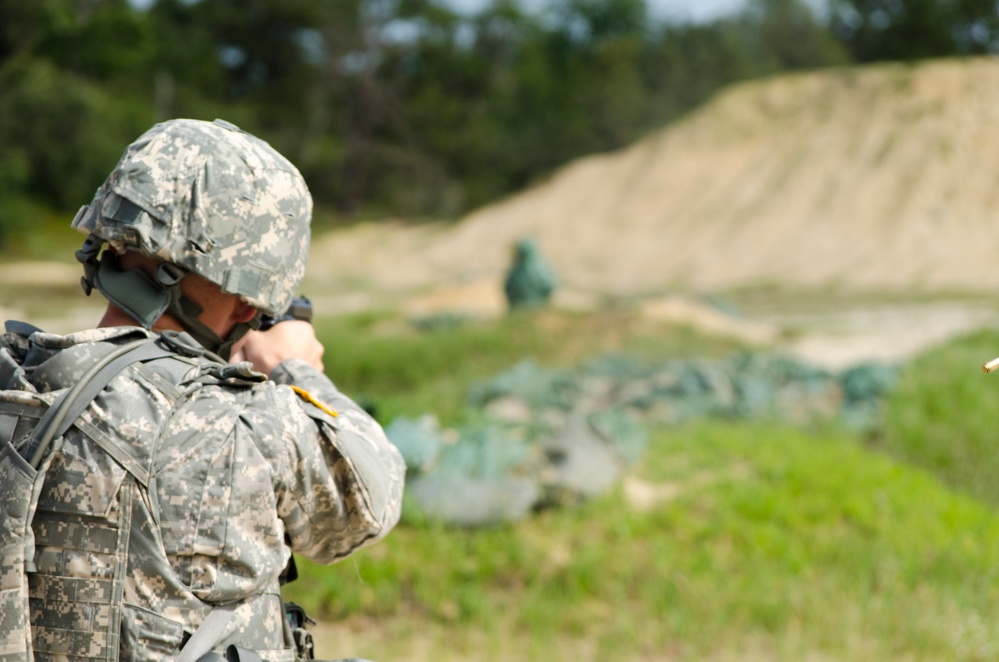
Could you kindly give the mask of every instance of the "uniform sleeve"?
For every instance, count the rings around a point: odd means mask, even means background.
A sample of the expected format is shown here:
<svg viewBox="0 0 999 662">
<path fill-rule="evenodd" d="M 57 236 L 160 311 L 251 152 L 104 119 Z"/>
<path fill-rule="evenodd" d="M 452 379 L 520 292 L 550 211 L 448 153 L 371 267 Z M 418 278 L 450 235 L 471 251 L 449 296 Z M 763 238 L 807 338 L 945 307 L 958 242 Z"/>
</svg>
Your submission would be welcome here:
<svg viewBox="0 0 999 662">
<path fill-rule="evenodd" d="M 291 360 L 282 363 L 270 376 L 278 385 L 279 397 L 293 399 L 295 404 L 308 418 L 314 431 L 309 441 L 295 440 L 297 444 L 282 515 L 294 551 L 319 562 L 328 563 L 338 560 L 360 547 L 384 537 L 395 525 L 400 517 L 405 471 L 404 460 L 376 421 L 348 397 L 339 392 L 327 377 L 303 361 Z"/>
</svg>

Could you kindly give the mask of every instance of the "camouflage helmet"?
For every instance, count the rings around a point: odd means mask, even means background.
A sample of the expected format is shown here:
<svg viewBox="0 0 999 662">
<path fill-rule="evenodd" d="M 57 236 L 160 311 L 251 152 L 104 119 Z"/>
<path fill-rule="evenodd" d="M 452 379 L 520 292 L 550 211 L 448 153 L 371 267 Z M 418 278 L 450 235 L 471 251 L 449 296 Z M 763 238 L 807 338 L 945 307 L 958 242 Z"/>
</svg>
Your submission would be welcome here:
<svg viewBox="0 0 999 662">
<path fill-rule="evenodd" d="M 118 251 L 134 250 L 196 273 L 267 314 L 278 315 L 288 307 L 303 277 L 308 254 L 312 198 L 299 171 L 267 143 L 222 120 L 208 121 L 177 119 L 157 124 L 129 146 L 90 204 L 80 209 L 72 226 L 88 236 L 90 245 L 108 243 Z"/>
</svg>

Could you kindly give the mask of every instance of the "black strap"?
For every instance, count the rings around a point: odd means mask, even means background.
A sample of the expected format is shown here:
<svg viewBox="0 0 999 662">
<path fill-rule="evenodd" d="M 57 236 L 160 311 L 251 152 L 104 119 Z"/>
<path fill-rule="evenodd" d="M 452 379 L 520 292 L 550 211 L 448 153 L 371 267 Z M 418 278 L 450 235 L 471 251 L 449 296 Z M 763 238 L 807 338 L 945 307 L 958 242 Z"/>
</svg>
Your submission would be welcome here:
<svg viewBox="0 0 999 662">
<path fill-rule="evenodd" d="M 36 332 L 41 332 L 42 330 L 38 327 L 26 322 L 15 320 L 7 320 L 5 323 L 5 330 L 8 332 L 27 337 Z"/>
</svg>

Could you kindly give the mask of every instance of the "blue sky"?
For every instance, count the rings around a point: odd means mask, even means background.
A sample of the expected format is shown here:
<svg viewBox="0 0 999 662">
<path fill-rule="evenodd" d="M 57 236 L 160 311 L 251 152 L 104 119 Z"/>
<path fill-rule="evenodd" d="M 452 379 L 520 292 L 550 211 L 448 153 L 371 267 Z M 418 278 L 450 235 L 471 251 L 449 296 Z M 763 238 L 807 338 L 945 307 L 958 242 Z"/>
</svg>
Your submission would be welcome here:
<svg viewBox="0 0 999 662">
<path fill-rule="evenodd" d="M 745 6 L 747 0 L 646 0 L 655 16 L 663 18 L 682 19 L 696 21 L 709 20 L 723 14 L 733 12 Z M 485 6 L 489 0 L 449 0 L 454 7 L 471 11 L 475 11 Z M 138 7 L 148 7 L 153 0 L 129 0 L 132 4 Z"/>
<path fill-rule="evenodd" d="M 650 8 L 657 16 L 695 20 L 704 20 L 713 18 L 719 15 L 736 11 L 746 4 L 745 0 L 648 0 Z"/>
<path fill-rule="evenodd" d="M 723 14 L 734 12 L 746 5 L 747 0 L 646 0 L 653 14 L 660 18 L 683 19 L 695 21 L 711 19 Z M 457 8 L 470 11 L 475 11 L 485 6 L 489 0 L 450 0 L 451 4 Z"/>
</svg>

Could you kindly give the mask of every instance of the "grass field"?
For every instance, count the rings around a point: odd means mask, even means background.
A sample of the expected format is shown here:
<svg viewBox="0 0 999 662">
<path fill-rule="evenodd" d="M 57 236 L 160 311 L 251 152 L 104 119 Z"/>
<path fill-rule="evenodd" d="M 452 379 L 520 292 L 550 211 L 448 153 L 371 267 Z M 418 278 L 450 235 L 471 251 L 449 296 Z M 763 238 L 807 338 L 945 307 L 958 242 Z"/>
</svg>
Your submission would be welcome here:
<svg viewBox="0 0 999 662">
<path fill-rule="evenodd" d="M 524 521 L 489 529 L 459 529 L 409 517 L 384 541 L 329 569 L 300 560 L 302 579 L 288 587 L 288 597 L 305 605 L 323 624 L 316 628 L 320 657 L 359 655 L 383 662 L 406 660 L 933 660 L 982 661 L 999 659 L 999 539 L 999 460 L 995 440 L 999 377 L 979 374 L 978 365 L 999 354 L 999 333 L 979 333 L 920 356 L 906 367 L 878 428 L 863 436 L 835 427 L 797 428 L 777 422 L 737 425 L 717 420 L 651 431 L 651 448 L 614 491 L 577 508 L 545 510 Z M 608 350 L 626 350 L 642 356 L 724 356 L 738 348 L 731 342 L 704 338 L 688 330 L 652 325 L 623 309 L 592 314 L 540 313 L 487 322 L 416 328 L 389 312 L 319 320 L 329 373 L 343 390 L 373 407 L 381 420 L 433 411 L 445 425 L 461 419 L 467 387 L 530 356 L 547 365 L 568 366 Z M 7 262 L 25 258 L 66 260 L 81 243 L 64 218 L 44 222 L 19 243 L 0 246 Z M 4 294 L 36 299 L 21 306 L 30 316 L 80 296 L 74 281 L 58 289 Z M 781 298 L 782 308 L 831 307 L 835 292 Z M 767 309 L 749 293 L 740 294 L 748 309 Z M 774 292 L 763 291 L 762 302 L 773 301 Z M 849 291 L 843 303 L 857 303 Z"/>
<path fill-rule="evenodd" d="M 615 491 L 577 508 L 543 511 L 526 520 L 501 527 L 467 530 L 408 518 L 384 541 L 329 569 L 300 562 L 304 579 L 288 587 L 288 595 L 321 617 L 320 657 L 356 655 L 378 660 L 989 660 L 999 658 L 999 625 L 992 616 L 999 607 L 999 519 L 991 420 L 999 382 L 977 373 L 977 366 L 998 352 L 999 334 L 978 334 L 922 356 L 908 367 L 886 408 L 883 428 L 862 438 L 833 426 L 803 429 L 772 422 L 740 425 L 717 421 L 653 430 L 651 448 Z M 734 347 L 676 330 L 648 327 L 625 315 L 567 316 L 514 317 L 499 323 L 414 331 L 383 315 L 320 326 L 330 352 L 329 370 L 344 390 L 372 397 L 382 419 L 432 410 L 454 419 L 466 386 L 530 354 L 552 364 L 571 364 L 609 347 L 654 355 L 723 355 Z"/>
</svg>

